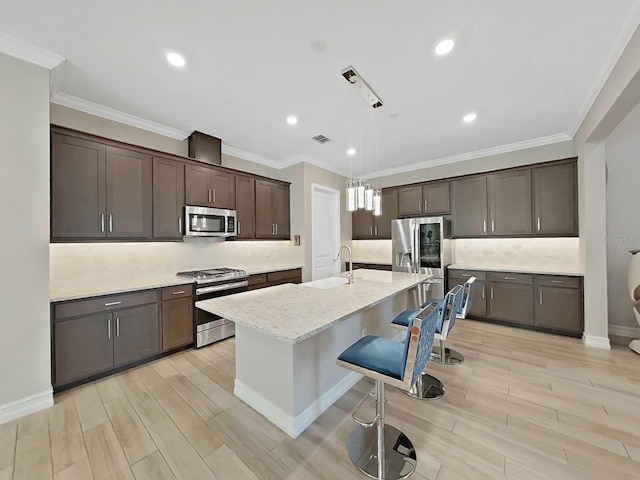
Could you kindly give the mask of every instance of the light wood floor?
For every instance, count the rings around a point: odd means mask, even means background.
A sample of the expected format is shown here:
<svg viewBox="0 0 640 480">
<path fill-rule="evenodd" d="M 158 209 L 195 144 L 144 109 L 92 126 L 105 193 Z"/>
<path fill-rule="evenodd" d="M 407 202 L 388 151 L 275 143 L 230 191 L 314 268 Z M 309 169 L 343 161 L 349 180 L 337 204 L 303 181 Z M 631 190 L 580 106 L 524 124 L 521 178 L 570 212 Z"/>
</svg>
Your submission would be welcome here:
<svg viewBox="0 0 640 480">
<path fill-rule="evenodd" d="M 294 480 L 367 478 L 353 468 L 345 449 L 346 438 L 353 427 L 349 412 L 372 385 L 364 380 L 346 394 L 295 441 L 291 439 L 232 395 L 235 340 L 231 339 L 197 351 L 188 351 L 57 396 L 53 408 L 0 426 L 0 480 L 15 479 L 55 480 L 120 479 L 154 480 L 173 479 Z M 429 402 L 414 400 L 389 387 L 387 421 L 403 430 L 413 442 L 418 454 L 418 469 L 413 479 L 481 479 L 590 480 L 640 478 L 640 356 L 619 345 L 610 352 L 584 348 L 582 341 L 470 321 L 459 321 L 449 343 L 467 357 L 464 365 L 448 367 L 432 364 L 426 369 L 444 382 L 448 391 L 442 399 Z"/>
</svg>

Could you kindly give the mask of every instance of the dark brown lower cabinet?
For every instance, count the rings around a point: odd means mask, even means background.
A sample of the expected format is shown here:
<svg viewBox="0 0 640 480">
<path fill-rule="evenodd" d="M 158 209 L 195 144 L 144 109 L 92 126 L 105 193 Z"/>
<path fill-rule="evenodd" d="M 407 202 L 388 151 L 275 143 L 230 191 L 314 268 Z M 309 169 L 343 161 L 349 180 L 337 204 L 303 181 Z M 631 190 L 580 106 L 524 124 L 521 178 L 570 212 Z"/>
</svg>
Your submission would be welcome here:
<svg viewBox="0 0 640 480">
<path fill-rule="evenodd" d="M 526 284 L 495 282 L 489 282 L 489 288 L 490 292 L 489 299 L 489 317 L 494 319 L 525 324 L 533 324 L 533 288 L 531 284 Z"/>
<path fill-rule="evenodd" d="M 193 302 L 191 297 L 172 300 L 164 301 L 162 305 L 162 346 L 164 351 L 169 350 L 193 343 L 194 339 L 193 330 Z"/>
<path fill-rule="evenodd" d="M 535 325 L 542 327 L 558 329 L 571 333 L 580 334 L 583 330 L 583 298 L 579 279 L 575 278 L 552 277 L 536 276 L 535 307 Z"/>
<path fill-rule="evenodd" d="M 469 317 L 487 317 L 487 283 L 485 279 L 485 272 L 463 272 L 453 270 L 449 276 L 448 290 L 457 285 L 462 285 L 472 276 L 476 277 L 475 285 L 471 307 L 468 313 Z"/>
<path fill-rule="evenodd" d="M 267 273 L 267 287 L 288 283 L 302 283 L 301 273 L 301 269 L 292 269 L 288 270 L 272 272 Z"/>
<path fill-rule="evenodd" d="M 112 313 L 103 313 L 70 319 L 54 323 L 53 333 L 54 337 L 55 377 L 54 385 L 62 385 L 98 373 L 105 371 L 113 367 L 113 337 L 111 333 Z"/>
<path fill-rule="evenodd" d="M 248 281 L 248 290 L 253 290 L 267 287 L 267 273 L 262 274 L 258 274 L 250 275 Z"/>
<path fill-rule="evenodd" d="M 159 335 L 160 328 L 159 324 L 158 305 L 154 304 L 123 310 L 113 313 L 115 334 L 113 348 L 114 366 L 118 366 L 157 354 L 160 350 Z"/>
</svg>

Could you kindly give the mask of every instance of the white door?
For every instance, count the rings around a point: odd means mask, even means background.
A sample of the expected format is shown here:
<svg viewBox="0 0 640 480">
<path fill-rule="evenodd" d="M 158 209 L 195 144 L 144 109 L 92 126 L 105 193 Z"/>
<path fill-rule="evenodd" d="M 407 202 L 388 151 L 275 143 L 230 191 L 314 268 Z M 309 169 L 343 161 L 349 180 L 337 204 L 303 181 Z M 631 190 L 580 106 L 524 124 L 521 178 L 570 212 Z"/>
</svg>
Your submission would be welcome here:
<svg viewBox="0 0 640 480">
<path fill-rule="evenodd" d="M 341 271 L 340 266 L 341 259 L 335 262 L 333 260 L 338 253 L 340 245 L 340 191 L 316 184 L 312 184 L 312 280 L 316 280 L 329 277 L 336 273 Z"/>
</svg>

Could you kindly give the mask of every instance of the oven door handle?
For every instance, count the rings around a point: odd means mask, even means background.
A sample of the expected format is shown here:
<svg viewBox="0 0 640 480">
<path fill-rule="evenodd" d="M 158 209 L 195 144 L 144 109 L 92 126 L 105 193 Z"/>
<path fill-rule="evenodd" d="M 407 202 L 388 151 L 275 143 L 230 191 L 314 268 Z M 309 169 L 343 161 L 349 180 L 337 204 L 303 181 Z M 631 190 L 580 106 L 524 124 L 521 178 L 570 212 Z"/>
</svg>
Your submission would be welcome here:
<svg viewBox="0 0 640 480">
<path fill-rule="evenodd" d="M 243 281 L 230 283 L 208 287 L 205 287 L 196 289 L 196 295 L 202 295 L 215 292 L 227 290 L 244 287 L 248 286 L 248 281 L 247 280 Z"/>
</svg>

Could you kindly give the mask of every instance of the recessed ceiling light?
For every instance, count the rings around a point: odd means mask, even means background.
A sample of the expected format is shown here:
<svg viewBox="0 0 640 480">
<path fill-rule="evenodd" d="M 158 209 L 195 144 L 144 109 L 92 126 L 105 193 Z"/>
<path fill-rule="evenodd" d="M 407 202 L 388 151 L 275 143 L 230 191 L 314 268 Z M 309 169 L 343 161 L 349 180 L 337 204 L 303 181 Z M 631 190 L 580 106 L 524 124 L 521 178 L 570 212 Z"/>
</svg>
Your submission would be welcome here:
<svg viewBox="0 0 640 480">
<path fill-rule="evenodd" d="M 325 51 L 327 48 L 327 41 L 323 38 L 315 38 L 309 42 L 310 46 L 310 47 L 313 51 L 317 53 L 321 53 Z"/>
<path fill-rule="evenodd" d="M 470 123 L 471 122 L 475 121 L 477 117 L 477 114 L 475 113 L 469 113 L 463 117 L 464 122 Z"/>
<path fill-rule="evenodd" d="M 287 117 L 286 120 L 289 125 L 296 125 L 298 122 L 298 118 L 295 116 L 291 115 Z"/>
<path fill-rule="evenodd" d="M 347 149 L 347 154 L 351 156 L 354 156 L 356 153 L 356 149 L 354 148 L 351 148 Z"/>
<path fill-rule="evenodd" d="M 184 58 L 180 55 L 174 52 L 170 52 L 166 54 L 166 58 L 169 63 L 177 67 L 181 67 L 185 66 L 186 62 Z"/>
<path fill-rule="evenodd" d="M 453 49 L 454 45 L 454 41 L 450 39 L 447 39 L 442 41 L 436 46 L 435 51 L 438 55 L 444 55 L 448 53 Z"/>
</svg>

